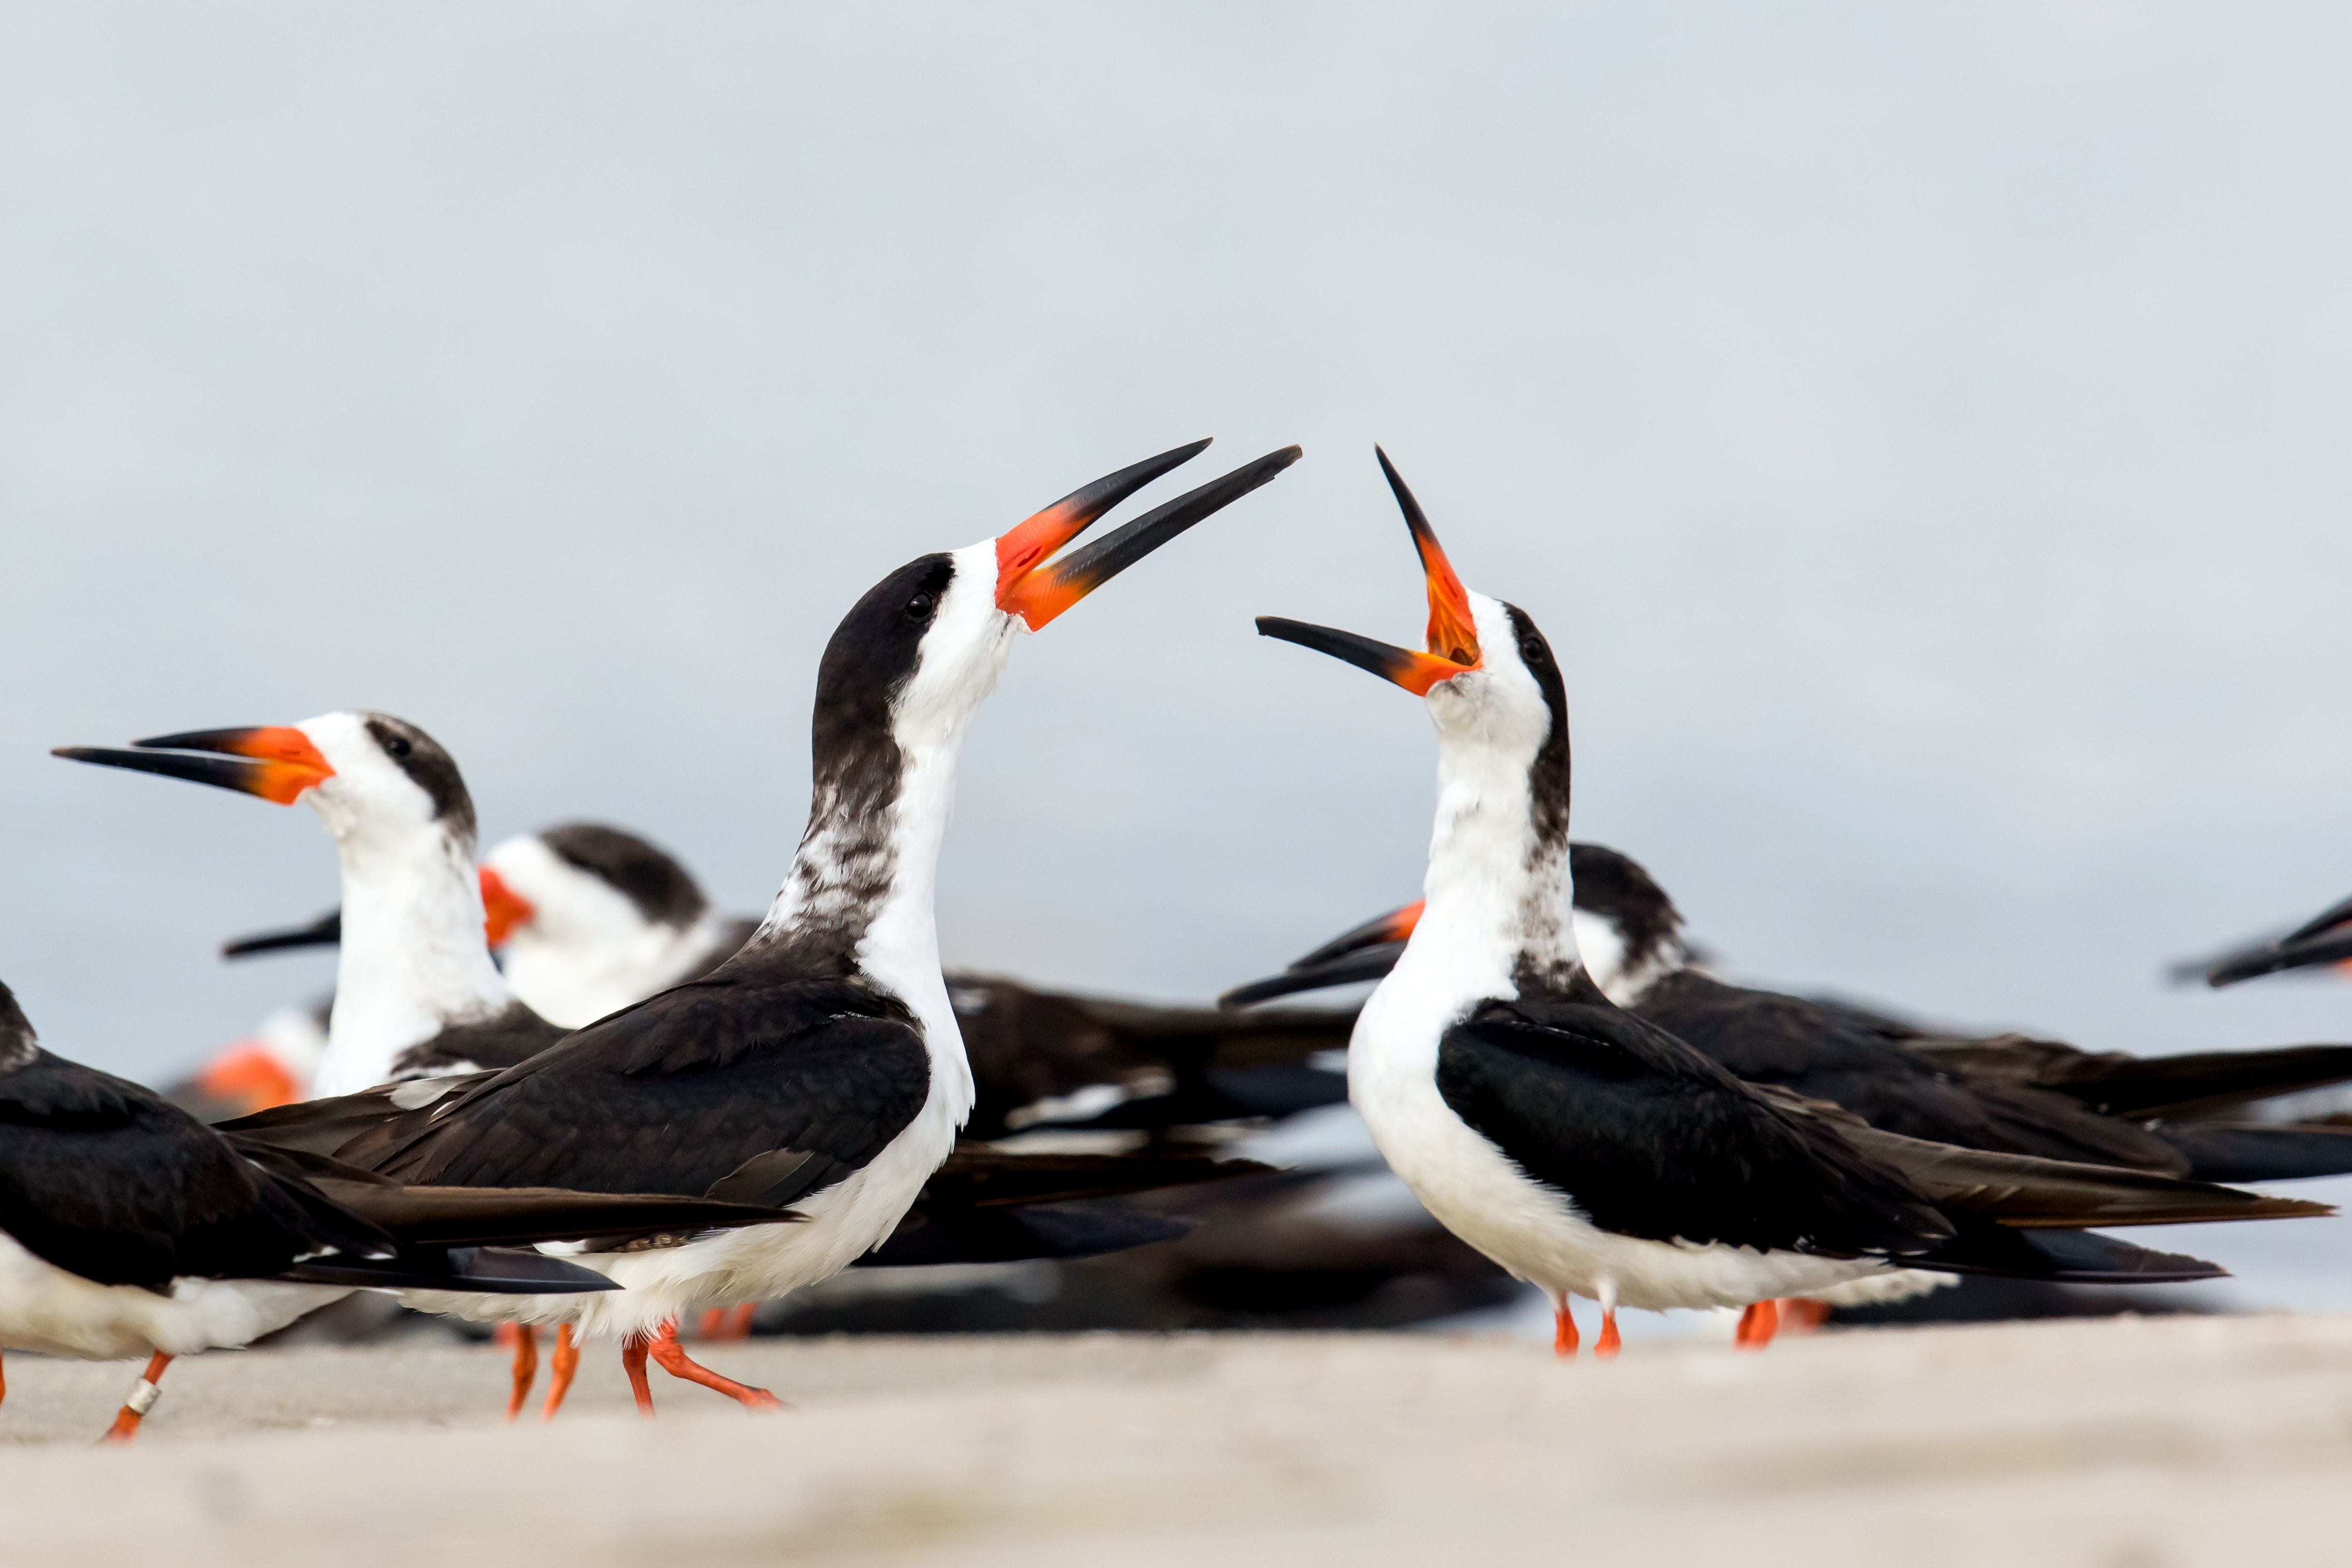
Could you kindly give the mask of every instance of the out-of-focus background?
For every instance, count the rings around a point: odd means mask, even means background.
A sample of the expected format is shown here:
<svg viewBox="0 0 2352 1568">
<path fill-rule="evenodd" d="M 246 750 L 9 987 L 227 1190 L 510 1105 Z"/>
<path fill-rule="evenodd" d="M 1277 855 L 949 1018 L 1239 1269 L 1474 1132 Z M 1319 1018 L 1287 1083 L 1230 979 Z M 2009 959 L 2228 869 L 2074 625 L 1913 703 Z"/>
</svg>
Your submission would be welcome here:
<svg viewBox="0 0 2352 1568">
<path fill-rule="evenodd" d="M 940 909 L 951 959 L 1091 991 L 1204 997 L 1415 891 L 1432 784 L 1425 722 L 1398 693 L 1250 631 L 1270 610 L 1409 637 L 1419 581 L 1370 451 L 1385 441 L 1473 583 L 1524 604 L 1560 649 L 1577 712 L 1578 829 L 1647 861 L 1731 973 L 2132 1051 L 2352 1037 L 2352 988 L 2284 980 L 2215 994 L 2164 987 L 2163 962 L 2294 920 L 2352 889 L 2352 729 L 2341 721 L 2352 548 L 2352 16 L 2328 6 L 1488 6 L 1469 14 L 1358 1 L 1286 7 L 0 5 L 0 971 L 59 1050 L 156 1078 L 329 980 L 325 957 L 225 968 L 216 942 L 331 904 L 334 862 L 309 814 L 68 766 L 47 748 L 371 705 L 420 721 L 461 758 L 491 840 L 562 817 L 605 816 L 667 841 L 730 908 L 763 904 L 799 830 L 814 658 L 853 596 L 910 554 L 975 541 L 1102 470 L 1203 434 L 1213 471 L 1295 439 L 1307 461 L 1024 647 L 969 751 Z M 2193 1240 L 2278 1299 L 2352 1300 L 2319 1267 L 2345 1232 L 2309 1225 Z"/>
</svg>

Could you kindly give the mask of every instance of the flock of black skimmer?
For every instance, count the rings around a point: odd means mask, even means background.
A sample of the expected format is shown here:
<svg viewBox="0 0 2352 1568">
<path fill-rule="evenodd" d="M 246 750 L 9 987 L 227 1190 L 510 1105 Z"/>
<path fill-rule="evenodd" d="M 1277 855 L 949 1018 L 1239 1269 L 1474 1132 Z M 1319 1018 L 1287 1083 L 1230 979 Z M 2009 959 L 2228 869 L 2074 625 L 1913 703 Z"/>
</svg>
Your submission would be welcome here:
<svg viewBox="0 0 2352 1568">
<path fill-rule="evenodd" d="M 339 945 L 331 1006 L 293 1010 L 163 1094 L 48 1054 L 5 989 L 0 996 L 0 1347 L 83 1358 L 150 1358 L 107 1436 L 135 1433 L 173 1357 L 250 1343 L 357 1291 L 510 1335 L 509 1419 L 536 1386 L 541 1330 L 554 1331 L 545 1415 L 555 1415 L 588 1341 L 615 1342 L 641 1411 L 653 1413 L 648 1364 L 761 1410 L 779 1401 L 694 1360 L 680 1331 L 740 1334 L 751 1310 L 863 1264 L 1011 1263 L 1111 1255 L 1225 1222 L 1171 1194 L 1294 1192 L 1297 1174 L 1234 1155 L 1233 1132 L 1351 1106 L 1386 1169 L 1456 1242 L 1550 1298 L 1560 1354 L 1579 1347 L 1573 1297 L 1598 1303 L 1597 1354 L 1615 1353 L 1620 1307 L 1738 1309 L 1741 1344 L 1768 1343 L 1783 1313 L 1913 1297 L 1963 1276 L 2136 1286 L 2215 1278 L 2215 1265 L 2102 1234 L 2120 1227 L 2323 1215 L 2328 1207 L 2233 1185 L 2352 1173 L 2352 1127 L 2264 1116 L 2262 1103 L 2352 1079 L 2352 1046 L 2319 1045 L 2139 1059 L 2011 1035 L 1969 1037 L 1839 1004 L 1727 984 L 1704 972 L 1669 895 L 1630 857 L 1571 838 L 1568 681 L 1531 615 L 1463 584 L 1404 480 L 1380 453 L 1425 582 L 1430 617 L 1420 649 L 1269 616 L 1259 631 L 1377 674 L 1421 698 L 1438 735 L 1438 801 L 1423 896 L 1206 1007 L 1160 1007 L 942 970 L 932 896 L 963 737 L 1013 646 L 1151 552 L 1276 478 L 1300 452 L 1275 451 L 1063 554 L 1080 531 L 1205 448 L 1203 440 L 1108 474 L 993 538 L 898 567 L 848 609 L 816 669 L 810 818 L 766 915 L 725 915 L 675 858 L 633 832 L 570 823 L 478 851 L 476 809 L 455 758 L 413 721 L 351 710 L 286 725 L 189 731 L 57 755 L 311 806 L 337 851 L 341 906 L 310 924 L 230 942 L 230 955 Z M 2284 936 L 2200 966 L 2216 984 L 2352 958 L 2352 901 Z M 1376 978 L 1361 1007 L 1260 1008 L 1266 1000 Z"/>
</svg>

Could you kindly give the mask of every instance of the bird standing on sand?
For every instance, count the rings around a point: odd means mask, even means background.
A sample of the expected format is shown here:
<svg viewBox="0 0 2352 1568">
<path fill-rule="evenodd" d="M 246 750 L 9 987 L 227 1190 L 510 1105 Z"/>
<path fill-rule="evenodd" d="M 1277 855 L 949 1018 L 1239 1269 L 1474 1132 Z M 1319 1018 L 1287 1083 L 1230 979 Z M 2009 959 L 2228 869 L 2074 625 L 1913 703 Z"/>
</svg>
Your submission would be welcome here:
<svg viewBox="0 0 2352 1568">
<path fill-rule="evenodd" d="M 670 1236 L 573 1256 L 625 1287 L 601 1298 L 509 1303 L 500 1311 L 427 1298 L 436 1310 L 573 1325 L 583 1337 L 616 1336 L 641 1409 L 652 1410 L 646 1360 L 757 1409 L 775 1407 L 774 1396 L 698 1366 L 677 1342 L 677 1317 L 688 1309 L 769 1299 L 833 1275 L 888 1237 L 949 1152 L 972 1100 L 972 1086 L 938 958 L 932 893 L 962 738 L 1002 670 L 1016 631 L 1036 631 L 1125 567 L 1286 468 L 1297 449 L 1280 450 L 1159 508 L 1056 563 L 1048 557 L 1120 500 L 1197 453 L 1203 442 L 1139 463 L 1080 489 L 996 539 L 908 563 L 871 588 L 837 626 L 819 667 L 812 745 L 814 779 L 808 826 L 783 886 L 751 942 L 709 974 L 594 1023 L 520 1066 L 467 1086 L 407 1085 L 417 1101 L 339 1149 L 342 1157 L 404 1181 L 465 1185 L 547 1184 L 688 1193 L 794 1208 L 809 1221 L 712 1237 Z"/>
<path fill-rule="evenodd" d="M 2212 1267 L 2070 1231 L 2086 1226 L 2325 1214 L 2328 1209 L 2163 1175 L 1954 1148 L 1880 1132 L 1833 1107 L 1744 1083 L 1678 1039 L 1612 1004 L 1582 966 L 1570 920 L 1570 749 L 1564 683 L 1547 640 L 1526 612 L 1463 587 L 1410 491 L 1382 454 L 1380 458 L 1423 564 L 1430 608 L 1426 653 L 1281 618 L 1260 619 L 1260 632 L 1340 658 L 1423 696 L 1439 735 L 1439 796 L 1422 916 L 1394 968 L 1363 1007 L 1349 1044 L 1349 1092 L 1384 1157 L 1442 1224 L 1553 1300 L 1562 1352 L 1577 1343 L 1569 1296 L 1591 1296 L 1602 1306 L 1601 1351 L 1614 1352 L 1617 1307 L 1747 1307 L 1752 1328 L 1769 1302 L 1906 1267 L 2054 1278 L 2210 1277 Z"/>
</svg>

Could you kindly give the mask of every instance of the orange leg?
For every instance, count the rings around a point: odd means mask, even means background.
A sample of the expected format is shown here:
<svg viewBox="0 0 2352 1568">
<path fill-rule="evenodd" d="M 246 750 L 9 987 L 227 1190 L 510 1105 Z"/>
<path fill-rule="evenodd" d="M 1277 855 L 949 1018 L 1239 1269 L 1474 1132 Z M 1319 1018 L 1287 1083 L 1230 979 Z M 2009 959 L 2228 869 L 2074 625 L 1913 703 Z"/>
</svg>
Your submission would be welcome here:
<svg viewBox="0 0 2352 1568">
<path fill-rule="evenodd" d="M 1804 1298 L 1793 1298 L 1781 1300 L 1778 1304 L 1780 1319 L 1780 1331 L 1784 1333 L 1803 1334 L 1815 1332 L 1828 1321 L 1832 1310 L 1828 1304 L 1818 1300 Z"/>
<path fill-rule="evenodd" d="M 1566 1301 L 1562 1300 L 1555 1307 L 1555 1354 L 1561 1359 L 1573 1359 L 1580 1343 L 1577 1326 Z"/>
<path fill-rule="evenodd" d="M 1595 1342 L 1593 1353 L 1597 1359 L 1613 1359 L 1619 1352 L 1622 1347 L 1613 1307 L 1604 1307 L 1601 1330 Z"/>
<path fill-rule="evenodd" d="M 542 1421 L 551 1421 L 563 1403 L 577 1370 L 580 1359 L 572 1324 L 559 1325 L 551 1361 L 551 1384 L 542 1414 Z"/>
<path fill-rule="evenodd" d="M 160 1394 L 159 1379 L 173 1357 L 160 1352 L 153 1354 L 110 1429 L 100 1440 L 103 1443 L 129 1443 L 139 1429 L 144 1415 L 152 1408 Z"/>
<path fill-rule="evenodd" d="M 743 1303 L 732 1308 L 713 1308 L 706 1310 L 699 1317 L 696 1338 L 714 1342 L 740 1341 L 750 1336 L 758 1303 Z"/>
<path fill-rule="evenodd" d="M 5 1401 L 5 1371 L 0 1369 L 0 1401 Z"/>
<path fill-rule="evenodd" d="M 664 1324 L 646 1348 L 653 1358 L 667 1373 L 728 1395 L 750 1410 L 774 1411 L 783 1408 L 782 1402 L 769 1391 L 735 1382 L 697 1363 L 688 1357 L 677 1337 L 674 1320 Z"/>
<path fill-rule="evenodd" d="M 512 1384 L 504 1419 L 510 1423 L 516 1419 L 535 1381 L 539 1359 L 535 1329 L 530 1324 L 516 1325 L 511 1377 Z"/>
<path fill-rule="evenodd" d="M 637 1408 L 643 1418 L 654 1419 L 655 1411 L 646 1368 L 648 1342 L 645 1337 L 633 1334 L 624 1341 L 621 1352 L 624 1368 L 631 1385 Z"/>
<path fill-rule="evenodd" d="M 1751 1303 L 1743 1311 L 1734 1338 L 1738 1348 L 1760 1351 L 1769 1344 L 1778 1329 L 1778 1310 L 1775 1301 L 1768 1300 Z"/>
</svg>

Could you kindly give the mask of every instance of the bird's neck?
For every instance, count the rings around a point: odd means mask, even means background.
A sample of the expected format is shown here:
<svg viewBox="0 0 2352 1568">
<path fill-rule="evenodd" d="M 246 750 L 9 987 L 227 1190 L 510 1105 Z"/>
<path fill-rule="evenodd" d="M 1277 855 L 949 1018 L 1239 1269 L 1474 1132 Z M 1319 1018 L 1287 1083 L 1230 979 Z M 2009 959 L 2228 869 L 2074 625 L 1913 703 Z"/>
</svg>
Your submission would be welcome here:
<svg viewBox="0 0 2352 1568">
<path fill-rule="evenodd" d="M 398 1053 L 452 1025 L 490 1017 L 510 1004 L 513 996 L 491 960 L 484 937 L 484 914 L 472 847 L 437 823 L 399 837 L 338 837 L 342 900 L 341 940 L 335 1003 L 314 1092 L 322 1095 L 353 1092 L 384 1081 Z"/>
<path fill-rule="evenodd" d="M 735 961 L 801 973 L 856 977 L 898 996 L 920 1020 L 935 1067 L 949 1070 L 965 1110 L 971 1102 L 970 1071 L 940 971 L 934 905 L 938 861 L 952 805 L 958 761 L 969 714 L 950 722 L 888 731 L 818 759 L 810 819 L 793 865 L 762 923 Z"/>
<path fill-rule="evenodd" d="M 1448 1005 L 1465 1007 L 1479 999 L 1566 994 L 1580 973 L 1575 934 L 1567 916 L 1572 898 L 1564 811 L 1558 821 L 1540 820 L 1531 783 L 1532 754 L 1474 735 L 1441 738 L 1437 806 L 1424 888 L 1425 908 L 1394 975 L 1403 986 L 1447 993 Z"/>
</svg>

